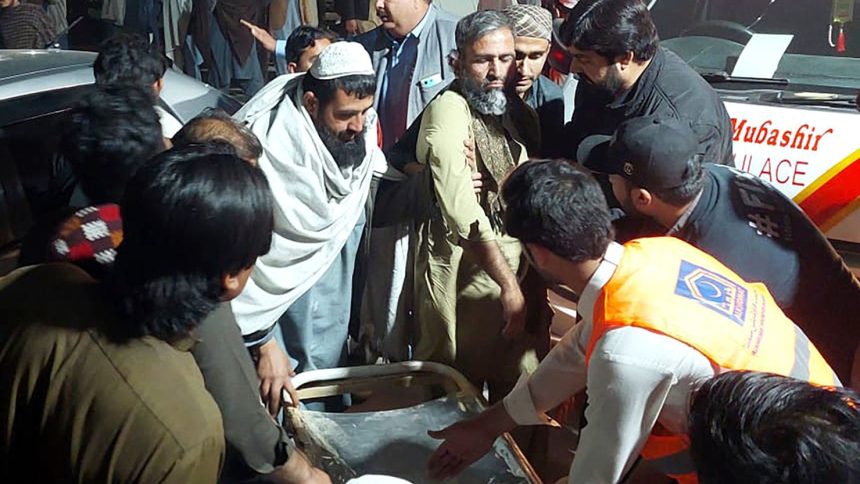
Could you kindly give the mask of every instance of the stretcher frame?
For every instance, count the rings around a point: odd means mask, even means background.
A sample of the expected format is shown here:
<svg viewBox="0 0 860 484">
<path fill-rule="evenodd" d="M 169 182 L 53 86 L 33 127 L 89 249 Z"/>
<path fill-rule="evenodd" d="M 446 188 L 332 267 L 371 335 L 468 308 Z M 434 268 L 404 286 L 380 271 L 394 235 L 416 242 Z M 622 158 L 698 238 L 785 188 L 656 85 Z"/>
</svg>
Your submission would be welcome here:
<svg viewBox="0 0 860 484">
<path fill-rule="evenodd" d="M 433 362 L 410 361 L 395 363 L 317 370 L 300 373 L 291 380 L 301 401 L 353 393 L 357 393 L 403 387 L 435 386 L 444 389 L 447 397 L 456 399 L 462 409 L 466 408 L 466 400 L 470 405 L 477 403 L 481 410 L 489 406 L 483 395 L 460 373 L 451 367 Z M 532 484 L 542 484 L 541 480 L 511 436 L 506 433 L 498 438 L 494 446 L 502 445 L 516 462 L 525 482 Z M 307 427 L 304 416 L 307 411 L 288 405 L 285 409 L 285 423 L 295 434 L 297 444 L 302 447 L 314 438 L 312 429 Z M 331 461 L 337 457 L 321 454 L 318 449 L 302 448 L 316 465 L 332 468 Z M 342 481 L 351 476 L 333 473 L 332 482 Z M 289 403 L 289 396 L 284 391 L 284 401 Z M 324 412 L 318 412 L 325 415 L 331 415 Z M 338 465 L 347 465 L 341 461 Z"/>
</svg>

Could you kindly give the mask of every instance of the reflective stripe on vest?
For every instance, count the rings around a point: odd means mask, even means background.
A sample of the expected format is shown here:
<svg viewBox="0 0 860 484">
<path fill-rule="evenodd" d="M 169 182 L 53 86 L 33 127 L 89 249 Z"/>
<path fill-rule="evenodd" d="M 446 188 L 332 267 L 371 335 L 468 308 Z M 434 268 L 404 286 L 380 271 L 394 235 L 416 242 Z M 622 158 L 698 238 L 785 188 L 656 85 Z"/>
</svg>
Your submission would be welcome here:
<svg viewBox="0 0 860 484">
<path fill-rule="evenodd" d="M 768 372 L 793 377 L 819 385 L 839 385 L 831 368 L 801 330 L 786 317 L 762 284 L 746 282 L 712 257 L 678 239 L 659 237 L 628 242 L 618 267 L 599 295 L 593 311 L 593 327 L 586 353 L 586 365 L 597 342 L 608 330 L 625 326 L 635 326 L 668 336 L 695 348 L 718 367 L 730 370 L 748 370 Z"/>
<path fill-rule="evenodd" d="M 817 384 L 827 386 L 841 386 L 841 383 L 834 371 L 827 365 L 823 357 L 817 358 L 812 358 L 813 351 L 817 351 L 812 343 L 799 327 L 795 326 L 794 362 L 788 376 L 805 381 L 811 381 Z M 830 377 L 830 382 L 813 381 L 812 374 L 827 374 L 829 371 Z M 820 377 L 814 380 L 820 380 Z"/>
<path fill-rule="evenodd" d="M 656 435 L 652 433 L 641 453 L 644 458 L 650 461 L 658 469 L 662 472 L 670 476 L 683 476 L 691 473 L 695 474 L 695 470 L 687 441 L 685 436 L 671 435 Z"/>
<path fill-rule="evenodd" d="M 607 331 L 626 326 L 638 327 L 662 334 L 687 344 L 707 357 L 715 366 L 729 370 L 749 370 L 769 372 L 792 377 L 819 385 L 840 385 L 833 371 L 802 331 L 785 316 L 762 284 L 748 283 L 712 257 L 680 240 L 666 237 L 633 240 L 624 245 L 625 250 L 616 270 L 599 295 L 594 308 L 591 337 L 586 352 L 586 366 L 590 360 L 594 347 Z M 643 457 L 651 461 L 662 471 L 685 484 L 698 482 L 688 448 L 685 435 L 657 435 L 652 432 L 642 452 Z"/>
<path fill-rule="evenodd" d="M 688 437 L 684 435 L 671 434 L 658 423 L 655 427 L 640 454 L 653 465 L 656 469 L 669 476 L 674 478 L 683 484 L 698 484 L 698 479 L 689 449 Z"/>
</svg>

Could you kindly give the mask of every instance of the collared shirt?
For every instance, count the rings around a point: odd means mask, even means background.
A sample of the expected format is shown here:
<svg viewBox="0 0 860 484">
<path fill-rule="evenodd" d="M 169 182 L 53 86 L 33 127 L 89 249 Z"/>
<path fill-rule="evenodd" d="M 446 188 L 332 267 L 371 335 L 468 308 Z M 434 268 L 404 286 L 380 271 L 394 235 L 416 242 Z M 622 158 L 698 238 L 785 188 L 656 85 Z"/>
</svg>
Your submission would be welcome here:
<svg viewBox="0 0 860 484">
<path fill-rule="evenodd" d="M 420 42 L 419 37 L 427 23 L 428 16 L 427 13 L 411 32 L 401 39 L 396 39 L 385 30 L 384 35 L 392 43 L 387 57 L 387 62 L 380 89 L 380 99 L 378 105 L 379 118 L 383 136 L 383 149 L 389 148 L 402 136 L 407 127 L 407 114 L 410 89 L 418 55 L 418 50 Z"/>
<path fill-rule="evenodd" d="M 673 236 L 680 232 L 684 228 L 693 212 L 698 204 L 702 196 L 703 191 L 700 191 L 696 196 L 692 202 L 682 214 L 672 227 L 667 231 L 666 235 Z"/>
<path fill-rule="evenodd" d="M 468 164 L 461 162 L 465 159 L 462 148 L 464 140 L 470 135 L 472 118 L 468 102 L 454 90 L 448 90 L 431 102 L 420 117 L 420 127 L 416 149 L 417 161 L 426 165 L 431 173 L 433 191 L 439 203 L 440 211 L 451 242 L 457 244 L 460 239 L 485 242 L 496 240 L 498 235 L 494 229 L 471 184 L 471 169 Z"/>
<path fill-rule="evenodd" d="M 220 411 L 207 390 L 192 355 L 187 351 L 189 340 L 184 339 L 173 345 L 149 336 L 118 343 L 107 337 L 104 330 L 121 323 L 110 306 L 104 303 L 103 288 L 79 268 L 68 264 L 48 264 L 20 269 L 0 280 L 0 392 L 0 480 L 4 482 L 217 482 L 224 454 L 224 437 Z"/>
<path fill-rule="evenodd" d="M 612 242 L 598 268 L 581 295 L 578 310 L 583 319 L 564 336 L 530 376 L 523 376 L 503 402 L 507 412 L 519 426 L 549 423 L 545 412 L 555 407 L 574 394 L 586 387 L 590 404 L 585 413 L 588 424 L 583 428 L 569 475 L 569 482 L 618 483 L 635 462 L 654 424 L 658 421 L 672 432 L 685 432 L 690 394 L 705 379 L 715 375 L 715 369 L 703 354 L 672 338 L 640 328 L 626 327 L 610 330 L 596 343 L 589 365 L 586 369 L 586 350 L 591 336 L 595 305 L 603 288 L 613 275 L 624 253 L 623 246 Z"/>
</svg>

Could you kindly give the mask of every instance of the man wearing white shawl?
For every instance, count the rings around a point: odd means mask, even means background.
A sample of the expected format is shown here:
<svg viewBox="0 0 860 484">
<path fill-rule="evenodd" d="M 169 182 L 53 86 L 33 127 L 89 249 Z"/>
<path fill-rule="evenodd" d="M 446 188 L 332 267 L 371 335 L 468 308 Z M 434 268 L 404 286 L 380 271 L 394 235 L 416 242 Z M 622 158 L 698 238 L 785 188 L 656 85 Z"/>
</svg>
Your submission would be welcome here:
<svg viewBox="0 0 860 484">
<path fill-rule="evenodd" d="M 365 208 L 374 171 L 385 170 L 385 159 L 377 144 L 376 115 L 372 108 L 377 81 L 369 56 L 359 44 L 339 41 L 322 51 L 308 73 L 281 76 L 269 83 L 234 116 L 245 123 L 259 138 L 265 150 L 258 163 L 266 174 L 275 196 L 275 226 L 271 252 L 258 259 L 245 290 L 231 305 L 246 342 L 257 356 L 262 395 L 273 414 L 279 409 L 282 387 L 291 390 L 289 378 L 293 372 L 339 366 L 345 362 L 352 276 L 358 244 L 365 225 Z M 279 319 L 289 362 L 277 344 Z"/>
</svg>

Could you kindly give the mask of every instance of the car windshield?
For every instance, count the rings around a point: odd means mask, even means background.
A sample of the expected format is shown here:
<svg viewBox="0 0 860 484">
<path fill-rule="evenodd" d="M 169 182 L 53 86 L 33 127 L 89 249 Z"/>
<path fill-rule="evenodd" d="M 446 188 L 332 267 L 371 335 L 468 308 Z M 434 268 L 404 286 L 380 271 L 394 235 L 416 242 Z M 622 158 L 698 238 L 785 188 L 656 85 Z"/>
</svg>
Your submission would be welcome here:
<svg viewBox="0 0 860 484">
<path fill-rule="evenodd" d="M 860 0 L 650 0 L 651 12 L 664 46 L 675 52 L 701 73 L 722 73 L 731 74 L 738 57 L 753 34 L 784 34 L 793 36 L 773 75 L 773 79 L 786 79 L 790 85 L 799 85 L 826 92 L 860 89 Z"/>
</svg>

